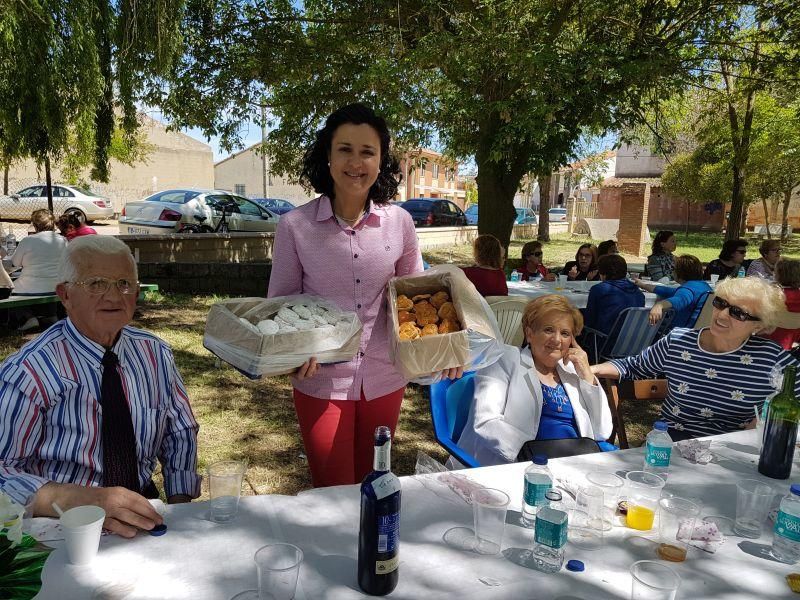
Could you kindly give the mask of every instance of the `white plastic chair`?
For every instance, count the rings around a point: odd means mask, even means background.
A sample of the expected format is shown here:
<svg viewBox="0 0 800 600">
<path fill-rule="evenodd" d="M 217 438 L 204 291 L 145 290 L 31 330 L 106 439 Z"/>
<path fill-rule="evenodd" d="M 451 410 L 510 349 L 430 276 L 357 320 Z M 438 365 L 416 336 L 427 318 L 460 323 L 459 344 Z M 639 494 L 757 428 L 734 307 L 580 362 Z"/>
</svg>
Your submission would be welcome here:
<svg viewBox="0 0 800 600">
<path fill-rule="evenodd" d="M 517 347 L 520 347 L 524 339 L 524 333 L 522 323 L 522 318 L 524 310 L 530 299 L 523 296 L 489 296 L 485 298 L 494 313 L 502 334 L 504 343 Z"/>
</svg>

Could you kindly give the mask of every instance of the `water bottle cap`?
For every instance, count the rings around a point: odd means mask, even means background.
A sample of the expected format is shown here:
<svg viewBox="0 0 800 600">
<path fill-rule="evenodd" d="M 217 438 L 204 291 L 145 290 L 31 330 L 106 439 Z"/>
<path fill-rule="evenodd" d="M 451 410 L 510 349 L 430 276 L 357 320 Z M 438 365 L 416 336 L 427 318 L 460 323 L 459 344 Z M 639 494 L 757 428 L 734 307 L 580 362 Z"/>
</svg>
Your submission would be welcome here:
<svg viewBox="0 0 800 600">
<path fill-rule="evenodd" d="M 792 484 L 790 487 L 790 491 L 792 494 L 800 496 L 800 484 Z"/>
<path fill-rule="evenodd" d="M 546 455 L 540 454 L 539 455 L 535 455 L 533 458 L 533 463 L 539 465 L 547 465 L 548 463 L 548 459 Z"/>
<path fill-rule="evenodd" d="M 585 566 L 583 562 L 579 560 L 569 560 L 566 566 L 567 570 L 575 572 L 582 572 L 585 570 Z"/>
<path fill-rule="evenodd" d="M 554 489 L 550 489 L 545 492 L 545 497 L 547 500 L 560 502 L 562 499 L 562 495 L 560 491 Z"/>
<path fill-rule="evenodd" d="M 665 421 L 659 420 L 654 423 L 654 429 L 658 430 L 659 431 L 667 431 L 668 427 L 668 425 Z"/>
</svg>

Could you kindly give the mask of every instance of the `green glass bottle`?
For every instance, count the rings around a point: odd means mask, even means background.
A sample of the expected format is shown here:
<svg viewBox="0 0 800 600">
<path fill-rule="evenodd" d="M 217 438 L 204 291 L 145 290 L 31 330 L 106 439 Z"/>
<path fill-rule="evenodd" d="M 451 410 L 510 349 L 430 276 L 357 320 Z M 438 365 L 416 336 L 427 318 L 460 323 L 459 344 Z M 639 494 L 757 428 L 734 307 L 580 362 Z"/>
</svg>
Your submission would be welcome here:
<svg viewBox="0 0 800 600">
<path fill-rule="evenodd" d="M 770 400 L 764 425 L 763 440 L 758 467 L 758 471 L 765 476 L 777 479 L 787 479 L 791 473 L 797 433 L 798 423 L 800 419 L 800 406 L 795 396 L 796 366 L 787 366 L 783 373 L 783 383 L 781 392 Z"/>
</svg>

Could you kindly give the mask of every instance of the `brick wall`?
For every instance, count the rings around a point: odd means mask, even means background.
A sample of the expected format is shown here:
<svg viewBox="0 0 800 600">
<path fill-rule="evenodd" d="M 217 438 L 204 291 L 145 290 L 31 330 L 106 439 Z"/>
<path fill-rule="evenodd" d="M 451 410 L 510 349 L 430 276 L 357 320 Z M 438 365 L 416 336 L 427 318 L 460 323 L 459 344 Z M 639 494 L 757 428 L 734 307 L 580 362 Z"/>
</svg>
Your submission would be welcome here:
<svg viewBox="0 0 800 600">
<path fill-rule="evenodd" d="M 687 203 L 683 199 L 669 194 L 660 187 L 651 186 L 650 200 L 648 207 L 648 226 L 653 230 L 669 229 L 674 230 L 682 230 L 686 227 L 687 211 Z M 695 231 L 708 231 L 719 232 L 722 228 L 724 216 L 724 210 L 718 210 L 711 214 L 707 212 L 703 204 L 689 203 L 689 229 Z M 622 194 L 622 187 L 603 187 L 600 192 L 599 205 L 597 218 L 619 218 Z"/>
<path fill-rule="evenodd" d="M 621 202 L 619 228 L 617 235 L 617 244 L 620 251 L 638 256 L 644 256 L 650 196 L 650 184 L 639 183 L 623 184 L 621 191 Z"/>
</svg>

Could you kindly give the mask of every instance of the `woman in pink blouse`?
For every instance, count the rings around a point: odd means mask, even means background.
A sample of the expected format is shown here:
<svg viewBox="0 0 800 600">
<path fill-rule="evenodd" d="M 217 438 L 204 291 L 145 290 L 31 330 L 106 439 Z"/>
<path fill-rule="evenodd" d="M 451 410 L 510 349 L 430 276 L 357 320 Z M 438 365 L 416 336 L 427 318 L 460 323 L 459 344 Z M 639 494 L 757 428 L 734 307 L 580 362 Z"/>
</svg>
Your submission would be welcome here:
<svg viewBox="0 0 800 600">
<path fill-rule="evenodd" d="M 386 313 L 385 291 L 390 278 L 422 271 L 423 266 L 414 225 L 410 213 L 389 203 L 397 193 L 400 171 L 396 158 L 390 152 L 390 135 L 384 119 L 362 104 L 351 104 L 332 113 L 305 154 L 302 178 L 322 196 L 283 215 L 277 227 L 268 297 L 298 294 L 319 295 L 334 302 L 343 310 L 356 312 L 363 325 L 360 348 L 356 356 L 346 363 L 319 365 L 313 357 L 292 377 L 295 404 L 314 487 L 357 483 L 372 469 L 374 428 L 387 424 L 394 435 L 406 382 L 390 360 Z"/>
</svg>

